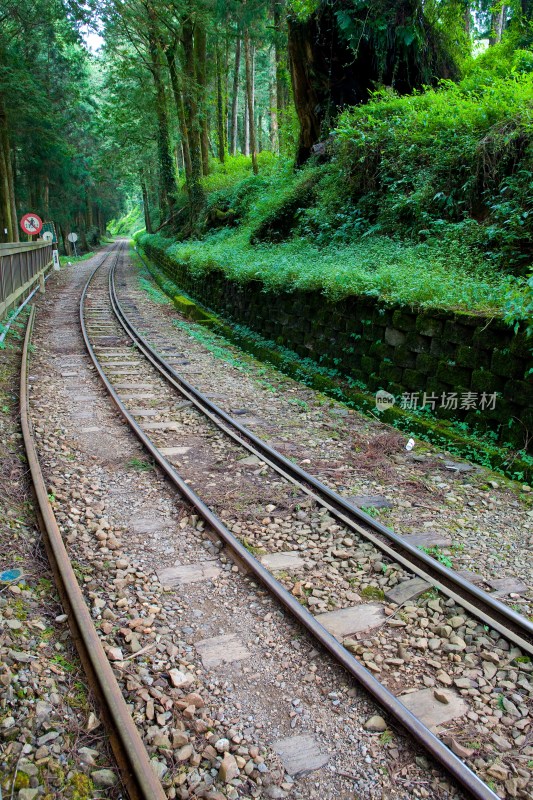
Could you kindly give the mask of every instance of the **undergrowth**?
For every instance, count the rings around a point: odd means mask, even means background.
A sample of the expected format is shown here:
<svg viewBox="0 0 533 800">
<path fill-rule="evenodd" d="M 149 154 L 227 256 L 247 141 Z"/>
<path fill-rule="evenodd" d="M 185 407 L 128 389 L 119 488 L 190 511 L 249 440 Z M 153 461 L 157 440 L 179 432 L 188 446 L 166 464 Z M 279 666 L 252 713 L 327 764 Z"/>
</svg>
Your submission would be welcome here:
<svg viewBox="0 0 533 800">
<path fill-rule="evenodd" d="M 439 243 L 410 243 L 376 235 L 354 243 L 322 248 L 308 240 L 294 239 L 273 246 L 269 244 L 251 245 L 247 227 L 235 231 L 226 229 L 199 241 L 177 243 L 159 236 L 140 235 L 139 240 L 142 245 L 150 244 L 163 251 L 178 264 L 185 265 L 196 275 L 204 275 L 214 270 L 222 270 L 230 279 L 243 283 L 253 280 L 262 280 L 266 291 L 320 290 L 332 301 L 351 295 L 363 295 L 379 297 L 386 301 L 426 307 L 437 307 L 494 313 L 501 311 L 511 290 L 521 295 L 521 285 L 510 276 L 503 276 L 483 263 L 482 259 L 473 257 L 466 264 L 460 243 L 451 243 L 445 251 Z"/>
<path fill-rule="evenodd" d="M 252 175 L 249 158 L 238 156 L 216 166 L 204 182 L 208 202 L 203 233 L 194 240 L 177 241 L 171 234 L 140 235 L 140 242 L 165 251 L 168 258 L 202 276 L 218 269 L 237 282 L 259 280 L 272 291 L 319 290 L 333 300 L 356 294 L 374 296 L 390 302 L 501 315 L 509 324 L 533 326 L 533 273 L 529 274 L 533 253 L 533 51 L 512 48 L 507 41 L 472 62 L 459 84 L 444 80 L 439 87 L 400 97 L 385 88 L 375 92 L 369 103 L 344 111 L 326 145 L 326 160 L 295 171 L 288 160 L 261 152 L 259 175 Z"/>
</svg>

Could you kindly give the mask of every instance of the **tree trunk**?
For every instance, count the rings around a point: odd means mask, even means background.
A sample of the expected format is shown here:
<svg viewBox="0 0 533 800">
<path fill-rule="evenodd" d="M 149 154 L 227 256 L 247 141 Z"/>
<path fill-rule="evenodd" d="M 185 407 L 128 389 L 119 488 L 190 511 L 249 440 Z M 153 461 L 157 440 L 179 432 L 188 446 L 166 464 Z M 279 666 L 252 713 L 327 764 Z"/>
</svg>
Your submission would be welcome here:
<svg viewBox="0 0 533 800">
<path fill-rule="evenodd" d="M 6 156 L 2 139 L 0 137 L 0 240 L 3 242 L 13 242 L 13 228 L 7 175 Z"/>
<path fill-rule="evenodd" d="M 244 101 L 243 124 L 242 151 L 243 155 L 248 156 L 250 155 L 249 126 L 248 116 L 248 103 L 246 91 L 246 85 L 244 91 Z"/>
<path fill-rule="evenodd" d="M 470 4 L 469 0 L 465 3 L 464 16 L 464 30 L 467 36 L 470 37 L 471 29 L 471 11 Z"/>
<path fill-rule="evenodd" d="M 182 28 L 183 60 L 183 67 L 185 76 L 184 99 L 184 105 L 188 128 L 190 132 L 190 144 L 191 174 L 187 182 L 191 231 L 198 227 L 199 218 L 205 208 L 205 196 L 201 181 L 202 173 L 202 162 L 200 146 L 200 124 L 196 94 L 196 79 L 194 49 L 194 28 L 190 15 L 183 21 Z"/>
<path fill-rule="evenodd" d="M 289 24 L 289 55 L 294 101 L 298 115 L 300 126 L 300 131 L 295 163 L 300 166 L 309 157 L 312 147 L 320 138 L 322 116 L 320 112 L 322 108 L 317 93 L 314 77 L 315 73 L 313 61 L 313 47 L 308 25 L 297 23 Z"/>
<path fill-rule="evenodd" d="M 246 92 L 247 102 L 249 138 L 252 161 L 252 166 L 254 174 L 258 173 L 257 153 L 255 129 L 254 106 L 254 87 L 253 74 L 252 49 L 248 30 L 246 30 L 244 39 L 245 47 Z"/>
<path fill-rule="evenodd" d="M 198 95 L 199 113 L 201 122 L 200 137 L 203 176 L 209 174 L 209 133 L 207 99 L 207 76 L 206 53 L 207 38 L 205 26 L 201 23 L 197 23 L 194 32 L 194 44 L 196 59 L 196 75 L 198 86 Z"/>
<path fill-rule="evenodd" d="M 238 105 L 239 83 L 240 60 L 241 54 L 241 40 L 239 34 L 236 41 L 235 56 L 235 60 L 233 80 L 232 95 L 231 123 L 230 128 L 230 151 L 232 156 L 235 156 L 237 151 L 238 129 Z"/>
<path fill-rule="evenodd" d="M 156 91 L 156 112 L 158 123 L 158 134 L 157 139 L 160 175 L 160 208 L 162 220 L 169 216 L 175 205 L 175 195 L 177 191 L 171 156 L 166 94 L 161 72 L 160 59 L 160 47 L 155 25 L 155 11 L 149 6 L 149 45 L 151 69 Z"/>
<path fill-rule="evenodd" d="M 77 221 L 79 233 L 79 240 L 80 250 L 87 252 L 89 249 L 87 240 L 86 235 L 84 218 L 82 213 L 79 213 Z"/>
<path fill-rule="evenodd" d="M 217 114 L 218 156 L 221 163 L 225 163 L 225 148 L 224 103 L 222 77 L 222 60 L 220 50 L 220 46 L 217 42 L 216 52 L 217 86 Z"/>
<path fill-rule="evenodd" d="M 186 176 L 190 177 L 191 173 L 190 136 L 186 118 L 183 99 L 183 94 L 180 85 L 176 62 L 176 43 L 173 47 L 165 50 L 170 76 L 172 89 L 180 128 L 181 138 L 181 142 L 183 151 L 184 167 Z"/>
<path fill-rule="evenodd" d="M 140 178 L 143 204 L 143 208 L 145 224 L 146 232 L 150 234 L 153 233 L 153 230 L 149 211 L 148 194 L 145 180 L 141 171 Z"/>
<path fill-rule="evenodd" d="M 276 153 L 279 152 L 279 128 L 278 121 L 277 98 L 275 74 L 271 73 L 269 79 L 269 94 L 270 116 L 270 144 L 272 152 Z"/>
<path fill-rule="evenodd" d="M 88 189 L 87 194 L 86 205 L 86 209 L 87 227 L 89 230 L 94 227 L 93 203 L 90 189 Z"/>
<path fill-rule="evenodd" d="M 501 41 L 502 35 L 506 25 L 507 15 L 507 6 L 503 4 L 496 13 L 491 13 L 491 30 L 489 38 L 489 46 L 493 46 Z"/>
<path fill-rule="evenodd" d="M 3 98 L 0 94 L 0 227 L 0 241 L 19 242 L 18 222 L 15 199 L 13 172 L 6 111 Z"/>
<path fill-rule="evenodd" d="M 275 96 L 277 143 L 278 151 L 281 147 L 283 135 L 283 122 L 284 112 L 288 104 L 288 79 L 286 57 L 287 59 L 287 49 L 285 19 L 285 0 L 273 0 L 273 14 L 275 34 L 274 39 L 275 85 Z"/>
<path fill-rule="evenodd" d="M 60 224 L 59 227 L 60 233 L 63 240 L 64 251 L 67 256 L 72 254 L 72 247 L 70 241 L 69 241 L 63 225 Z"/>
</svg>

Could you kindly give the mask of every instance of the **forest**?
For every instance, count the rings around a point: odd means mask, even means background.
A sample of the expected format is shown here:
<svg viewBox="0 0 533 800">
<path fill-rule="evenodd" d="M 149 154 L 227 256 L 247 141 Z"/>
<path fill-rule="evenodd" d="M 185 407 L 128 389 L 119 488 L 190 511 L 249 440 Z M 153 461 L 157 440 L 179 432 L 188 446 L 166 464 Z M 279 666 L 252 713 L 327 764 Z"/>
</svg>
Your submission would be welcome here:
<svg viewBox="0 0 533 800">
<path fill-rule="evenodd" d="M 29 209 L 55 222 L 68 254 L 67 232 L 76 231 L 85 251 L 107 233 L 145 236 L 199 273 L 220 267 L 239 280 L 260 277 L 269 287 L 318 288 L 333 297 L 362 293 L 422 304 L 504 311 L 510 322 L 531 317 L 532 194 L 533 3 L 529 0 L 507 3 L 478 0 L 125 0 L 0 0 L 0 233 L 6 242 L 19 238 L 18 218 Z"/>
</svg>

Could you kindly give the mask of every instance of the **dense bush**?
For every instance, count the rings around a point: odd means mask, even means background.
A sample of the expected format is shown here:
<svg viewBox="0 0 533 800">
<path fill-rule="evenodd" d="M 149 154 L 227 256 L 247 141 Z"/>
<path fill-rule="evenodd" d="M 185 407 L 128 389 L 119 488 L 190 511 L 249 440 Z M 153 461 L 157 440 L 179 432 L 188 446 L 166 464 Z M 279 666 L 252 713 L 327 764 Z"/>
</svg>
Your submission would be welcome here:
<svg viewBox="0 0 533 800">
<path fill-rule="evenodd" d="M 322 241 L 372 232 L 408 236 L 419 240 L 460 238 L 500 267 L 522 273 L 531 261 L 533 228 L 533 74 L 517 70 L 512 76 L 499 77 L 483 69 L 456 84 L 447 81 L 438 89 L 400 98 L 384 90 L 377 93 L 369 104 L 344 112 L 335 131 L 332 167 L 323 180 L 320 206 L 305 213 L 305 232 L 315 234 Z M 525 68 L 533 64 L 533 54 L 521 50 L 519 63 Z"/>
</svg>

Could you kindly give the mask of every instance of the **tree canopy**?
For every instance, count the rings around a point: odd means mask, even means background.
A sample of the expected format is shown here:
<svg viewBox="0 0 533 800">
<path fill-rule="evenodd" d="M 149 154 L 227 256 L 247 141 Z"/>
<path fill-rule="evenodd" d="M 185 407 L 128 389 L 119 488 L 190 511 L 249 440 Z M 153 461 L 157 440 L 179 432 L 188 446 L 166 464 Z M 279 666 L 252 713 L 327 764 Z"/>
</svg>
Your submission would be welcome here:
<svg viewBox="0 0 533 800">
<path fill-rule="evenodd" d="M 504 4 L 487 0 L 400 0 L 146 0 L 0 0 L 0 234 L 5 242 L 18 239 L 18 219 L 29 209 L 56 223 L 63 236 L 76 228 L 83 246 L 98 239 L 111 219 L 136 204 L 142 205 L 146 230 L 174 230 L 183 238 L 201 229 L 210 213 L 206 199 L 206 187 L 215 162 L 230 170 L 231 160 L 239 153 L 251 159 L 253 172 L 259 172 L 259 155 L 266 150 L 301 164 L 314 152 L 320 155 L 339 114 L 349 107 L 366 104 L 375 90 L 385 87 L 401 95 L 465 75 L 477 40 L 484 39 L 492 46 L 513 35 L 513 49 L 526 52 L 531 43 L 532 2 L 525 0 Z M 96 54 L 87 47 L 87 31 L 98 30 L 103 43 Z"/>
</svg>

